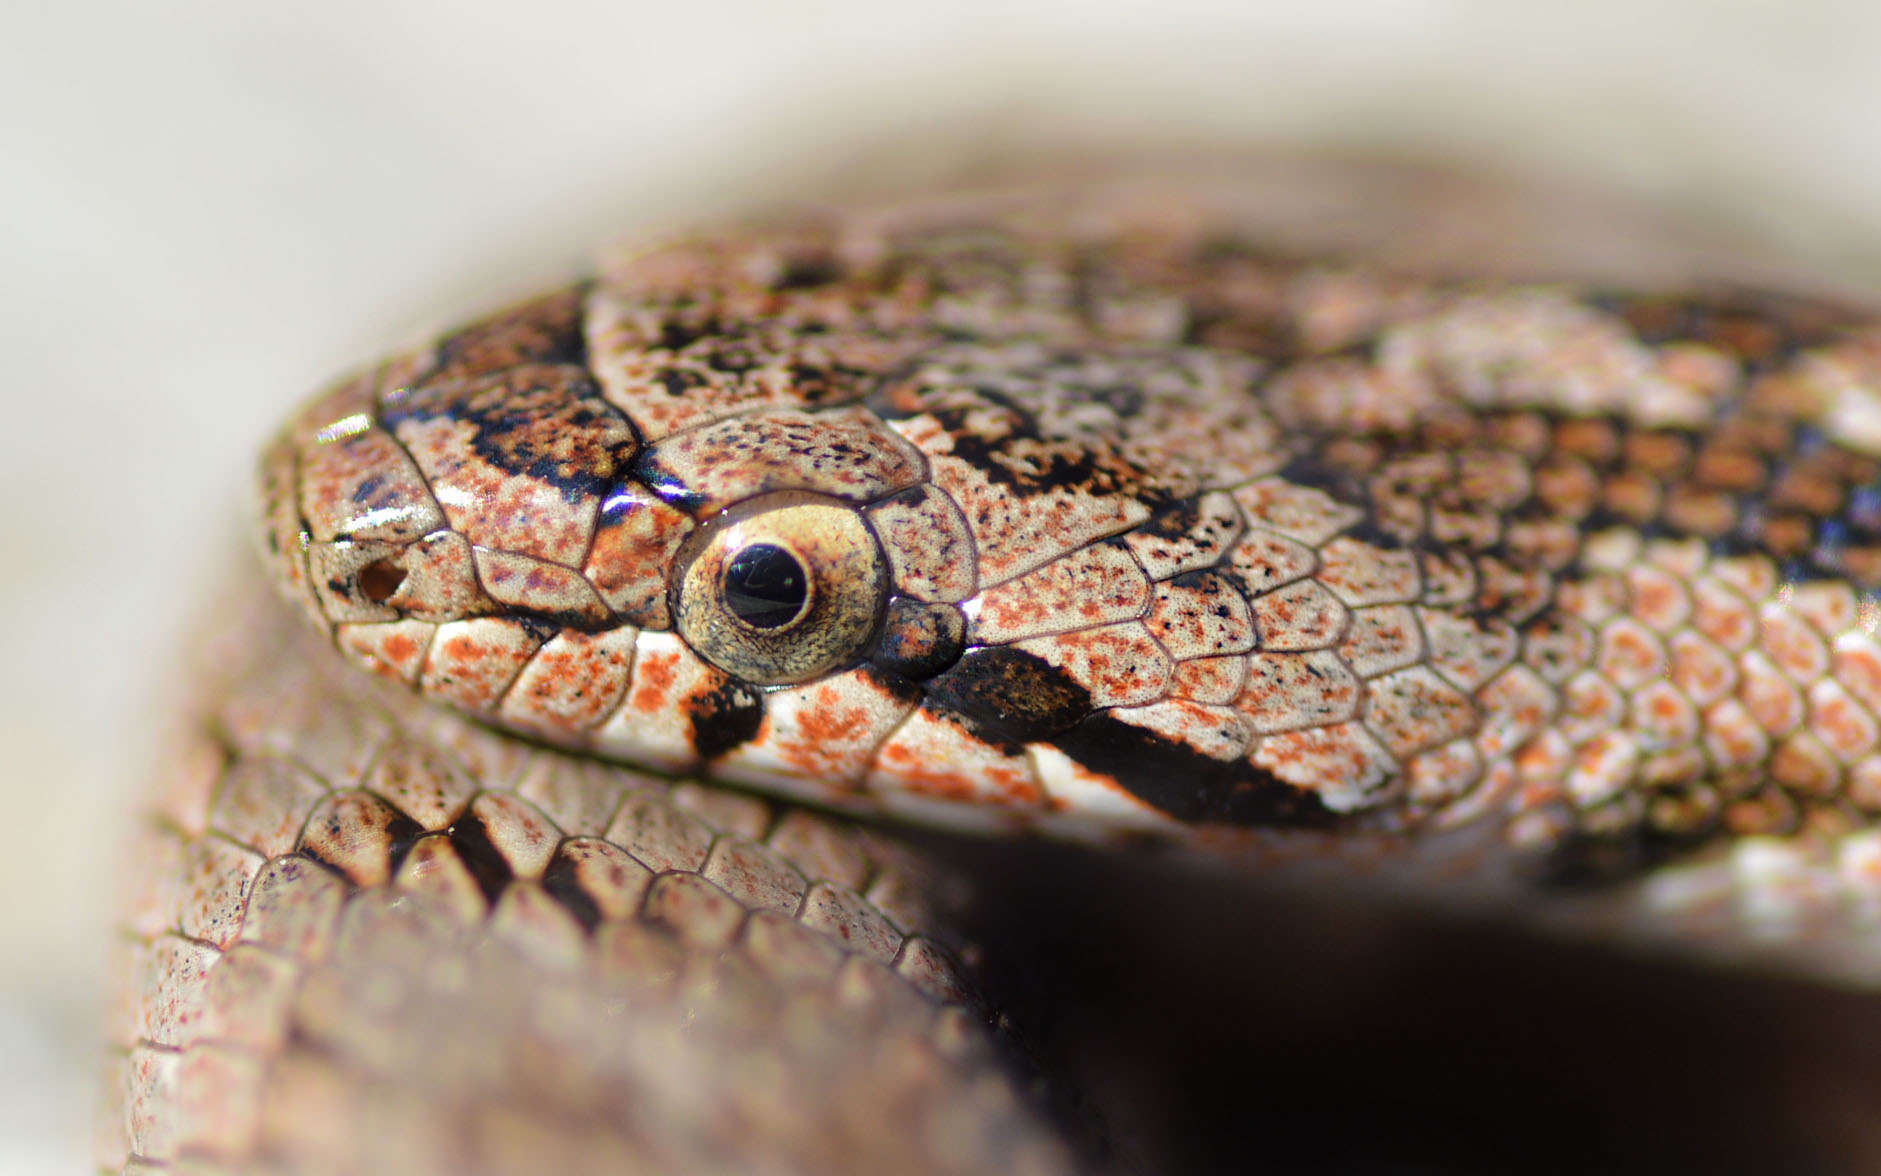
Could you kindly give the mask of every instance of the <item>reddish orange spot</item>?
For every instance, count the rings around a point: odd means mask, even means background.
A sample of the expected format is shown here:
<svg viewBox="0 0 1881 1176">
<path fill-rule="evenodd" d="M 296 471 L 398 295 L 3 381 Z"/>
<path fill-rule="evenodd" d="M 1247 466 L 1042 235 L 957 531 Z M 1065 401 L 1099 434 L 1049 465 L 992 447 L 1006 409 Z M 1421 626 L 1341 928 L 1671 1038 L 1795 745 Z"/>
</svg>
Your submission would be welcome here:
<svg viewBox="0 0 1881 1176">
<path fill-rule="evenodd" d="M 390 636 L 383 642 L 382 648 L 387 659 L 396 663 L 406 663 L 418 653 L 417 644 L 406 634 L 398 633 Z"/>
<path fill-rule="evenodd" d="M 904 775 L 904 781 L 910 791 L 953 801 L 972 801 L 978 799 L 978 790 L 970 780 L 958 774 L 936 771 L 929 767 L 912 767 Z"/>
<path fill-rule="evenodd" d="M 461 663 L 473 662 L 486 656 L 489 652 L 487 648 L 473 639 L 461 636 L 452 638 L 445 643 L 442 652 L 448 658 Z"/>
<path fill-rule="evenodd" d="M 827 686 L 818 690 L 811 702 L 796 715 L 794 728 L 787 735 L 779 735 L 772 727 L 768 716 L 760 738 L 774 740 L 778 753 L 794 768 L 807 776 L 829 777 L 849 774 L 857 765 L 855 758 L 859 745 L 870 731 L 869 712 L 865 707 L 842 704 L 840 690 Z"/>
<path fill-rule="evenodd" d="M 799 716 L 798 722 L 804 737 L 815 743 L 847 743 L 866 729 L 868 716 L 866 709 L 859 707 L 844 707 L 839 704 L 840 695 L 836 690 L 826 688 L 818 692 L 816 704 Z"/>
<path fill-rule="evenodd" d="M 676 681 L 679 657 L 677 653 L 661 653 L 650 655 L 642 659 L 636 681 L 632 704 L 636 709 L 648 713 L 659 712 L 667 707 L 667 696 Z"/>
<path fill-rule="evenodd" d="M 1005 766 L 993 768 L 989 775 L 989 781 L 1001 796 L 1010 803 L 1019 804 L 1034 803 L 1038 797 L 1037 790 L 1028 774 Z"/>
</svg>

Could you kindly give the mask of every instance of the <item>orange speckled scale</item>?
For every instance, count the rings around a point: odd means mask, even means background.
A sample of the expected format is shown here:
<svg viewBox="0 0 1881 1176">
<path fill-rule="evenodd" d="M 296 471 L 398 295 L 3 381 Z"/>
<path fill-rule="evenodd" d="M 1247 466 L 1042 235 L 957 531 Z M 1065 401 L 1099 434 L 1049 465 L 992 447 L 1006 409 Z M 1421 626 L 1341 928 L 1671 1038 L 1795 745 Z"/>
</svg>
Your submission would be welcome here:
<svg viewBox="0 0 1881 1176">
<path fill-rule="evenodd" d="M 722 774 L 734 780 L 746 776 L 761 782 L 784 777 L 802 781 L 813 796 L 820 788 L 856 786 L 877 760 L 877 750 L 914 708 L 916 699 L 860 672 L 831 677 L 805 686 L 787 688 L 768 694 L 761 727 L 751 738 L 728 750 L 720 762 Z"/>
<path fill-rule="evenodd" d="M 883 803 L 893 808 L 915 807 L 941 816 L 950 802 L 986 808 L 968 819 L 998 825 L 1007 823 L 1009 811 L 1036 808 L 1043 800 L 1034 769 L 1024 754 L 999 740 L 978 736 L 954 720 L 918 707 L 877 750 L 865 786 L 883 795 Z"/>
<path fill-rule="evenodd" d="M 1020 577 L 988 589 L 977 598 L 971 636 L 982 644 L 1005 644 L 1027 636 L 1092 627 L 1134 619 L 1144 614 L 1151 593 L 1148 579 L 1125 549 L 1109 542 L 1086 546 Z"/>
<path fill-rule="evenodd" d="M 1095 183 L 834 211 L 700 233 L 601 257 L 592 279 L 499 314 L 335 386 L 300 411 L 262 459 L 260 544 L 273 581 L 356 670 L 247 667 L 279 713 L 237 694 L 211 708 L 225 757 L 203 756 L 149 843 L 172 877 L 143 889 L 135 917 L 141 1016 L 120 1060 L 126 1143 L 116 1162 L 305 1155 L 345 1169 L 353 1142 L 298 1130 L 284 1098 L 363 1130 L 385 1119 L 440 1172 L 511 1129 L 470 1109 L 545 1097 L 540 1067 L 485 1073 L 442 1032 L 457 1017 L 514 1018 L 515 990 L 539 982 L 569 1009 L 618 1008 L 624 991 L 713 1010 L 706 1045 L 738 1054 L 753 1023 L 802 1027 L 846 1000 L 873 1007 L 907 1051 L 937 1051 L 972 993 L 920 916 L 889 909 L 904 883 L 864 834 L 716 784 L 906 823 L 1117 842 L 1149 835 L 1227 855 L 1382 861 L 1440 892 L 1480 877 L 1549 910 L 1539 878 L 1594 875 L 1609 921 L 1693 945 L 1810 942 L 1817 970 L 1881 977 L 1873 934 L 1823 912 L 1881 908 L 1871 815 L 1881 804 L 1881 320 L 1856 309 L 1712 286 L 1671 294 L 1322 256 L 1261 234 L 1217 189 Z M 595 1153 L 683 1169 L 726 1116 L 666 1091 L 657 1106 L 700 1129 L 677 1144 L 602 1127 Z M 802 1170 L 823 1156 L 783 1115 L 760 1065 L 711 1089 Z M 564 1037 L 598 1090 L 643 1092 L 652 1057 L 693 1056 L 663 1023 L 622 1055 Z M 914 1067 L 901 1093 L 926 1114 L 952 1113 L 940 1069 L 984 1062 L 978 1044 Z M 1047 1172 L 1063 1159 L 1019 1111 L 994 1153 Z M 857 1040 L 810 1070 L 833 1085 L 860 1083 L 878 1054 Z M 420 1076 L 443 1096 L 373 1102 Z M 856 1146 L 892 1166 L 894 1143 L 863 1131 Z M 304 672 L 334 719 L 292 688 Z"/>
<path fill-rule="evenodd" d="M 1079 686 L 1089 695 L 1092 705 L 1100 709 L 1147 704 L 1170 696 L 1174 666 L 1169 656 L 1141 623 L 1116 623 L 1014 643 L 1013 648 L 1036 657 Z"/>
<path fill-rule="evenodd" d="M 620 705 L 629 684 L 637 630 L 627 625 L 595 633 L 567 629 L 553 637 L 538 650 L 506 693 L 500 711 L 504 721 L 522 729 L 533 729 L 571 739 L 594 727 Z"/>
<path fill-rule="evenodd" d="M 1258 653 L 1247 657 L 1248 672 L 1243 689 L 1234 704 L 1250 717 L 1258 730 L 1271 731 L 1317 726 L 1347 719 L 1357 714 L 1365 689 L 1349 666 L 1332 651 L 1297 653 Z"/>
<path fill-rule="evenodd" d="M 1196 571 L 1154 585 L 1152 601 L 1145 619 L 1149 631 L 1172 656 L 1185 660 L 1249 652 L 1257 643 L 1253 617 L 1245 596 L 1220 574 Z"/>
</svg>

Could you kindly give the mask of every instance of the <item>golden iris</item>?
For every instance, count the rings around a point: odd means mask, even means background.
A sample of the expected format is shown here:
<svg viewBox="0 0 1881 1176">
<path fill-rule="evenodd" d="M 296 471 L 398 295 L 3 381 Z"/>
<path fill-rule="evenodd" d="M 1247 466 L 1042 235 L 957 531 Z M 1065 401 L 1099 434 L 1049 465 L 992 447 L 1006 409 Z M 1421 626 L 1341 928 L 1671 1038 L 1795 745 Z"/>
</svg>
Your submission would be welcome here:
<svg viewBox="0 0 1881 1176">
<path fill-rule="evenodd" d="M 861 655 L 880 623 L 888 579 L 885 560 L 872 532 L 854 507 L 815 495 L 785 492 L 741 503 L 706 525 L 687 544 L 673 588 L 673 610 L 679 633 L 701 657 L 738 678 L 758 684 L 798 684 L 853 662 Z"/>
</svg>

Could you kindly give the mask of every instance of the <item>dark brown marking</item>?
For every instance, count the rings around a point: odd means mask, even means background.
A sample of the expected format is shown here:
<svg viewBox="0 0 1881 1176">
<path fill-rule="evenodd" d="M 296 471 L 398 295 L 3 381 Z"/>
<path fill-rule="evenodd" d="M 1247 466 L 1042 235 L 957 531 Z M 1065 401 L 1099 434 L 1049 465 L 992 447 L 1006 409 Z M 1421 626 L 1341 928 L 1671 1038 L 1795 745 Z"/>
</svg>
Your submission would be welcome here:
<svg viewBox="0 0 1881 1176">
<path fill-rule="evenodd" d="M 1243 759 L 1221 762 L 1141 727 L 1099 713 L 1091 715 L 1052 741 L 1059 750 L 1097 775 L 1110 776 L 1130 792 L 1159 811 L 1186 822 L 1257 826 L 1328 826 L 1337 819 L 1313 794 L 1294 787 Z"/>
<path fill-rule="evenodd" d="M 958 715 L 974 735 L 1009 746 L 1050 738 L 1067 729 L 1091 712 L 1090 693 L 1070 676 L 1037 656 L 1004 645 L 972 649 L 950 668 L 927 682 L 924 690 L 931 706 Z"/>
<path fill-rule="evenodd" d="M 564 852 L 564 847 L 558 847 L 541 880 L 544 891 L 570 913 L 585 930 L 592 933 L 601 921 L 601 911 L 594 899 L 580 884 L 577 863 Z"/>
<path fill-rule="evenodd" d="M 691 695 L 683 705 L 692 725 L 694 745 L 702 759 L 711 760 L 754 738 L 758 732 L 764 713 L 762 699 L 754 689 L 727 676 L 714 689 Z"/>
<path fill-rule="evenodd" d="M 557 489 L 571 505 L 603 493 L 624 474 L 639 445 L 626 418 L 605 401 L 585 369 L 568 365 L 528 364 L 473 382 L 446 382 L 388 400 L 381 423 L 394 433 L 406 421 L 450 420 L 470 427 L 470 449 L 490 466 L 506 474 L 537 479 Z"/>
<path fill-rule="evenodd" d="M 446 337 L 438 346 L 436 365 L 425 383 L 479 378 L 527 363 L 557 363 L 585 366 L 588 358 L 583 329 L 583 312 L 587 287 L 586 283 L 514 306 Z"/>
<path fill-rule="evenodd" d="M 509 863 L 495 846 L 482 819 L 473 813 L 467 813 L 448 829 L 447 836 L 475 881 L 487 902 L 494 904 L 504 889 L 514 878 L 514 873 Z"/>
<path fill-rule="evenodd" d="M 405 858 L 416 843 L 425 833 L 424 828 L 410 817 L 385 803 L 390 812 L 387 817 L 384 831 L 388 838 L 387 871 L 388 876 L 396 873 Z M 317 841 L 312 843 L 304 831 L 295 851 L 356 885 L 355 881 L 339 862 L 329 859 L 316 849 Z M 330 810 L 326 816 L 328 840 L 337 843 L 345 839 L 345 823 L 343 814 L 336 810 Z"/>
</svg>

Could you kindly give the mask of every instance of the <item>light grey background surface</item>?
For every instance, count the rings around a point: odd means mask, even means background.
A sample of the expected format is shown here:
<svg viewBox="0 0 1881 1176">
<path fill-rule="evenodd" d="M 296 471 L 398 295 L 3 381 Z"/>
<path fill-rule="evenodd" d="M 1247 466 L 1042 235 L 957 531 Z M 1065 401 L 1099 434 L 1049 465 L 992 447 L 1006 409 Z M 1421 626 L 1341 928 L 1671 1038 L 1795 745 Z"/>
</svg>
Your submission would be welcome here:
<svg viewBox="0 0 1881 1176">
<path fill-rule="evenodd" d="M 292 396 L 416 330 L 568 270 L 582 244 L 615 229 L 845 184 L 874 170 L 937 171 L 976 152 L 1252 140 L 1389 149 L 1603 182 L 1726 218 L 1845 272 L 1881 276 L 1881 7 L 1868 0 L 1587 0 L 1574 6 L 1513 0 L 1347 0 L 892 4 L 869 0 L 776 3 L 346 0 L 314 5 L 99 0 L 70 4 L 11 3 L 0 20 L 0 615 L 8 622 L 0 731 L 0 1173 L 70 1171 L 85 1163 L 92 1031 L 117 832 L 177 690 L 166 673 L 189 614 L 235 549 L 249 453 Z"/>
</svg>

